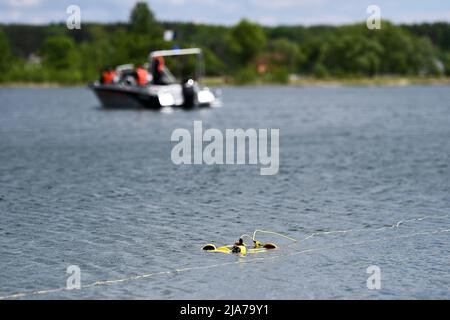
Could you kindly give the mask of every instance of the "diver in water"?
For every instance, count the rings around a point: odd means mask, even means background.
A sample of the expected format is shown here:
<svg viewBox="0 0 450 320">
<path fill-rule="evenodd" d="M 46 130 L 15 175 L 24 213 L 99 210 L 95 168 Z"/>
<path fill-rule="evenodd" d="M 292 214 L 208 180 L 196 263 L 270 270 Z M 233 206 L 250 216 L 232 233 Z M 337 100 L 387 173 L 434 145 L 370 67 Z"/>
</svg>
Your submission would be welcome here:
<svg viewBox="0 0 450 320">
<path fill-rule="evenodd" d="M 246 248 L 242 238 L 239 238 L 239 239 L 234 245 L 232 248 L 232 253 L 240 253 L 245 254 L 246 252 Z"/>
<path fill-rule="evenodd" d="M 255 249 L 260 248 L 264 247 L 263 246 L 260 241 L 256 240 L 252 241 L 254 242 L 254 247 Z"/>
</svg>

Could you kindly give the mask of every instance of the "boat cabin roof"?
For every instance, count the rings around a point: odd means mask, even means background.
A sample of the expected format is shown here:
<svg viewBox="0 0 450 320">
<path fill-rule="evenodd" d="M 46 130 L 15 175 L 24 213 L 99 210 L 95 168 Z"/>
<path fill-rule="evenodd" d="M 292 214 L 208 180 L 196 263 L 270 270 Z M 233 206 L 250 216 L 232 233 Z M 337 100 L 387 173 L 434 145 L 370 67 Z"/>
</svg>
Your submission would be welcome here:
<svg viewBox="0 0 450 320">
<path fill-rule="evenodd" d="M 191 48 L 187 49 L 182 49 L 164 50 L 154 51 L 149 54 L 149 58 L 151 59 L 155 57 L 177 56 L 184 55 L 201 55 L 202 53 L 201 49 L 199 48 Z"/>
</svg>

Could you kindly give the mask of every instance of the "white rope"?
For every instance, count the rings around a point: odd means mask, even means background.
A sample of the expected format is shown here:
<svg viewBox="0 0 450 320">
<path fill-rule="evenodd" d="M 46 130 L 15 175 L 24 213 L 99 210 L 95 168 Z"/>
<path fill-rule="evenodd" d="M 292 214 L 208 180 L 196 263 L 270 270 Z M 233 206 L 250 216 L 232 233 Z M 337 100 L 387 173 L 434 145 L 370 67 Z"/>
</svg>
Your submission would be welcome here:
<svg viewBox="0 0 450 320">
<path fill-rule="evenodd" d="M 421 221 L 426 219 L 435 218 L 440 219 L 445 218 L 449 218 L 450 216 L 450 215 L 444 215 L 440 216 L 425 216 L 418 218 L 414 218 L 405 220 L 401 220 L 397 222 L 390 226 L 382 227 L 375 229 L 371 230 L 366 228 L 354 229 L 343 230 L 327 231 L 322 231 L 313 233 L 298 241 L 299 242 L 304 242 L 304 241 L 319 235 L 325 235 L 342 233 L 359 232 L 376 231 L 380 231 L 392 229 L 399 228 L 401 224 L 409 223 L 410 222 Z"/>
<path fill-rule="evenodd" d="M 288 239 L 294 242 L 297 242 L 297 240 L 293 238 L 287 236 L 276 232 L 263 230 L 255 230 L 253 234 L 253 240 L 257 239 L 256 238 L 256 234 L 257 232 L 269 234 L 277 235 L 284 238 Z"/>
<path fill-rule="evenodd" d="M 241 238 L 248 238 L 253 241 L 255 240 L 253 237 L 247 234 L 244 234 L 239 237 Z"/>
</svg>

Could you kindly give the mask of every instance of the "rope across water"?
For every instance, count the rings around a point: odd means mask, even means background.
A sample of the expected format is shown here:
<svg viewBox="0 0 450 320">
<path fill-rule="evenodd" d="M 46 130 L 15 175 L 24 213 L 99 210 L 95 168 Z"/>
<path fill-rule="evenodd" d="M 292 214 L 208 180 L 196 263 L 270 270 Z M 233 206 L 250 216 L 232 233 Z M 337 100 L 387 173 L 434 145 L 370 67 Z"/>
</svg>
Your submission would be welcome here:
<svg viewBox="0 0 450 320">
<path fill-rule="evenodd" d="M 232 261 L 223 263 L 172 269 L 164 271 L 131 276 L 117 279 L 105 280 L 96 281 L 86 285 L 82 285 L 80 289 L 85 289 L 99 286 L 117 284 L 132 281 L 146 279 L 158 276 L 182 273 L 184 272 L 198 270 L 215 268 L 230 265 L 252 263 L 260 261 L 278 259 L 284 257 L 293 256 L 301 254 L 313 253 L 319 251 L 343 248 L 350 246 L 365 245 L 385 241 L 396 239 L 400 239 L 431 235 L 450 233 L 450 229 L 438 229 L 438 230 L 419 232 L 404 235 L 347 243 L 331 246 L 326 246 L 295 251 L 291 251 L 280 254 L 273 254 L 251 259 L 240 259 L 236 261 Z M 353 229 L 315 232 L 298 241 L 294 239 L 275 232 L 260 230 L 256 230 L 253 236 L 253 240 L 257 231 L 271 234 L 275 234 L 289 239 L 295 242 L 300 243 L 318 235 L 337 234 L 343 234 L 351 232 L 373 232 L 389 230 L 399 228 L 402 224 L 430 219 L 450 218 L 450 215 L 442 216 L 427 216 L 399 221 L 390 226 L 373 229 Z M 8 295 L 0 296 L 0 300 L 21 298 L 26 297 L 49 294 L 58 292 L 71 291 L 65 287 L 52 289 L 24 292 Z"/>
</svg>

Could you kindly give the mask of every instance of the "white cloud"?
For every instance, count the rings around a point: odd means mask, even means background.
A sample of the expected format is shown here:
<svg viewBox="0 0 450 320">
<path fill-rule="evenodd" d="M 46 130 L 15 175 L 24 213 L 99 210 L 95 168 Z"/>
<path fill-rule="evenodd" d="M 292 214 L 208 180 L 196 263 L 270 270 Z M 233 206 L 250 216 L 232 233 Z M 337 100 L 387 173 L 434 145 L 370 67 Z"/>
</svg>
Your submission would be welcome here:
<svg viewBox="0 0 450 320">
<path fill-rule="evenodd" d="M 280 9 L 297 8 L 314 7 L 326 5 L 330 1 L 326 0 L 251 0 L 250 3 L 255 6 L 258 6 L 275 10 Z"/>
<path fill-rule="evenodd" d="M 21 12 L 16 10 L 11 10 L 13 11 L 4 12 L 0 12 L 0 21 L 14 21 L 14 22 L 18 21 L 21 17 Z"/>
<path fill-rule="evenodd" d="M 156 0 L 154 1 L 160 3 L 163 5 L 175 6 L 194 5 L 195 5 L 215 6 L 223 4 L 228 5 L 230 4 L 229 0 L 226 2 L 218 0 Z"/>
<path fill-rule="evenodd" d="M 323 14 L 325 15 L 319 15 L 308 17 L 303 17 L 299 19 L 298 23 L 304 25 L 315 25 L 320 24 L 331 25 L 335 25 L 359 22 L 363 20 L 353 19 L 349 17 L 344 15 L 337 15 L 328 14 L 330 15 Z"/>
<path fill-rule="evenodd" d="M 367 5 L 372 0 L 347 0 L 343 1 L 321 0 L 144 0 L 150 6 L 158 20 L 169 21 L 195 21 L 205 23 L 231 25 L 236 23 L 242 17 L 267 25 L 286 24 L 331 24 L 352 23 L 358 21 L 363 21 L 367 18 L 366 11 Z M 130 11 L 138 0 L 21 0 L 0 0 L 0 23 L 19 22 L 45 23 L 57 21 L 65 22 L 66 16 L 65 8 L 72 3 L 81 6 L 83 21 L 112 22 L 129 20 Z M 426 21 L 450 21 L 450 2 L 439 0 L 428 0 L 424 2 L 420 0 L 398 0 L 394 2 L 387 0 L 377 0 L 382 9 L 382 17 L 398 23 L 408 23 Z"/>
<path fill-rule="evenodd" d="M 396 17 L 396 21 L 401 22 L 409 23 L 414 22 L 419 23 L 424 22 L 441 21 L 445 21 L 450 22 L 450 11 L 428 11 L 430 12 L 410 13 L 406 13 L 399 15 Z M 390 19 L 390 18 L 387 14 L 385 18 Z"/>
<path fill-rule="evenodd" d="M 41 4 L 42 0 L 7 0 L 7 4 L 12 7 L 33 7 L 38 5 Z"/>
<path fill-rule="evenodd" d="M 270 26 L 274 26 L 280 24 L 279 17 L 275 16 L 263 16 L 259 18 L 258 21 L 260 24 Z"/>
</svg>

